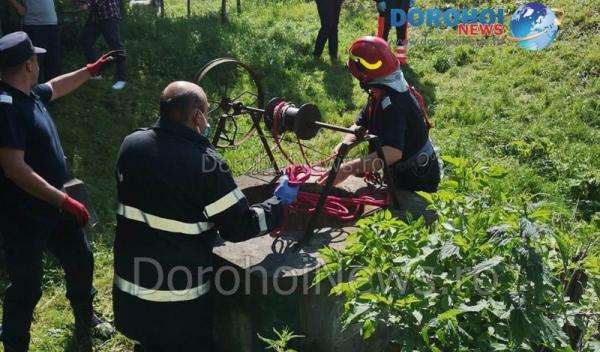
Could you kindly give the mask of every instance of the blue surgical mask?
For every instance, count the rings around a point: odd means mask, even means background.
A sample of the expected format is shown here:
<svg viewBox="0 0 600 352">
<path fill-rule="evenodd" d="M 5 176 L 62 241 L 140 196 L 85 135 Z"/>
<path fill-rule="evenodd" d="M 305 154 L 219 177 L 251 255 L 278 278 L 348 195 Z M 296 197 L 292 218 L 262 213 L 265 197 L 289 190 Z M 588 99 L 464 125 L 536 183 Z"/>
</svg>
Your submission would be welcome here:
<svg viewBox="0 0 600 352">
<path fill-rule="evenodd" d="M 204 130 L 200 131 L 202 132 L 200 133 L 203 137 L 208 138 L 210 131 L 210 125 L 207 125 L 207 126 Z"/>
</svg>

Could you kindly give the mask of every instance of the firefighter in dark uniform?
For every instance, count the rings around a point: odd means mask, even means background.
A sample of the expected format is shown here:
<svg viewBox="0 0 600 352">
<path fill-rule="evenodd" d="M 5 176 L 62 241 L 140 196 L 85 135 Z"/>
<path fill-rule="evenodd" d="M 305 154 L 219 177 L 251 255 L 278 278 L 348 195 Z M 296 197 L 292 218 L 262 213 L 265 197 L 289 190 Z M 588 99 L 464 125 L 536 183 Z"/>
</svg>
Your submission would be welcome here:
<svg viewBox="0 0 600 352">
<path fill-rule="evenodd" d="M 295 200 L 298 188 L 281 184 L 276 191 L 277 197 L 273 197 L 262 203 L 249 206 L 244 194 L 237 188 L 226 164 L 215 151 L 206 137 L 208 126 L 206 118 L 208 107 L 206 95 L 200 87 L 190 82 L 173 82 L 165 88 L 160 99 L 160 118 L 154 127 L 138 130 L 126 137 L 119 152 L 116 172 L 118 199 L 117 224 L 114 252 L 115 277 L 113 291 L 115 323 L 118 330 L 137 342 L 135 351 L 212 351 L 212 311 L 210 281 L 212 266 L 212 249 L 218 234 L 227 241 L 239 242 L 270 231 L 282 224 L 283 206 Z"/>
<path fill-rule="evenodd" d="M 426 120 L 424 113 L 404 78 L 397 59 L 391 51 L 386 41 L 377 37 L 361 37 L 352 44 L 347 65 L 353 76 L 358 79 L 362 87 L 368 91 L 369 97 L 367 103 L 360 112 L 353 128 L 360 126 L 366 128 L 368 132 L 379 137 L 387 164 L 391 166 L 396 177 L 396 187 L 403 190 L 414 191 L 436 192 L 440 181 L 440 169 L 434 149 L 428 135 L 429 121 Z M 382 166 L 375 153 L 371 153 L 366 158 L 353 160 L 343 164 L 334 183 L 338 184 L 351 175 L 358 175 L 376 170 Z M 355 139 L 354 134 L 348 134 L 342 143 L 350 143 Z M 319 182 L 324 183 L 328 175 L 324 175 Z"/>
<path fill-rule="evenodd" d="M 0 232 L 3 236 L 3 247 L 10 284 L 5 291 L 1 337 L 6 351 L 27 351 L 30 337 L 29 332 L 34 309 L 40 297 L 43 272 L 42 263 L 43 252 L 47 249 L 56 256 L 65 272 L 67 287 L 67 296 L 74 310 L 77 332 L 87 334 L 93 326 L 109 333 L 112 327 L 100 321 L 93 313 L 92 302 L 95 291 L 92 286 L 93 270 L 93 256 L 82 229 L 88 219 L 89 215 L 84 205 L 69 196 L 62 190 L 64 183 L 70 179 L 70 174 L 54 123 L 44 105 L 69 93 L 85 82 L 107 62 L 113 59 L 106 56 L 85 68 L 57 77 L 44 84 L 37 85 L 39 70 L 36 54 L 46 51 L 33 46 L 25 32 L 15 32 L 0 38 L 0 66 L 2 77 L 0 89 Z"/>
</svg>

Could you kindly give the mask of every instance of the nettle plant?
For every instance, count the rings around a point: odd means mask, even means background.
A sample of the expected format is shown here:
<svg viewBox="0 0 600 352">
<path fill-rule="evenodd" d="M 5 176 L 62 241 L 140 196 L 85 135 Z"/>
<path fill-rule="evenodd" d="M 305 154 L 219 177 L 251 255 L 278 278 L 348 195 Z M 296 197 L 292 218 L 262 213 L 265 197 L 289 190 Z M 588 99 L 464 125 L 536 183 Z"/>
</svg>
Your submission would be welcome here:
<svg viewBox="0 0 600 352">
<path fill-rule="evenodd" d="M 349 280 L 335 284 L 330 294 L 345 296 L 345 304 L 342 319 L 344 325 L 360 324 L 364 339 L 374 336 L 389 340 L 389 351 L 547 351 L 600 350 L 600 346 L 590 336 L 597 330 L 600 287 L 600 265 L 594 240 L 600 237 L 598 227 L 575 222 L 569 213 L 535 196 L 523 194 L 512 196 L 510 187 L 502 179 L 508 171 L 499 167 L 490 167 L 458 158 L 444 157 L 449 170 L 438 194 L 421 194 L 430 201 L 439 219 L 428 227 L 422 218 L 403 222 L 386 211 L 360 221 L 358 230 L 348 238 L 348 246 L 339 252 L 325 247 L 321 252 L 326 263 L 315 278 L 316 282 L 330 279 L 341 271 L 349 275 Z"/>
</svg>

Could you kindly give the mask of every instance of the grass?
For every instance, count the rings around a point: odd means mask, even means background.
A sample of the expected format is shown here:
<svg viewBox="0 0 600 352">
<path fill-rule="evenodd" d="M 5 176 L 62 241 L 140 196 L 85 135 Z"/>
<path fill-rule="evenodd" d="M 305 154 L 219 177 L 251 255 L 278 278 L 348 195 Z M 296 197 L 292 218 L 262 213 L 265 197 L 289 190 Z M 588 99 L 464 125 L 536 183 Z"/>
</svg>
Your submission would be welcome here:
<svg viewBox="0 0 600 352">
<path fill-rule="evenodd" d="M 505 166 L 512 171 L 507 180 L 515 192 L 541 193 L 549 200 L 571 208 L 575 219 L 584 221 L 600 210 L 600 53 L 600 0 L 545 1 L 546 4 L 564 8 L 567 14 L 558 40 L 548 49 L 538 52 L 527 52 L 510 43 L 495 46 L 443 45 L 438 40 L 457 39 L 453 29 L 414 29 L 411 34 L 411 40 L 430 39 L 430 44 L 412 46 L 409 65 L 405 72 L 408 80 L 424 93 L 436 127 L 432 131 L 432 139 L 443 153 Z M 105 317 L 111 319 L 112 242 L 115 220 L 115 193 L 113 169 L 120 141 L 133 129 L 151 125 L 158 115 L 158 95 L 167 82 L 182 79 L 191 80 L 204 64 L 217 57 L 233 56 L 250 65 L 261 75 L 267 97 L 282 96 L 298 104 L 312 102 L 318 105 L 326 121 L 349 126 L 366 97 L 342 65 L 330 65 L 328 58 L 315 62 L 312 58 L 313 43 L 319 24 L 314 2 L 285 0 L 243 0 L 243 13 L 237 16 L 231 3 L 229 24 L 220 23 L 218 1 L 193 1 L 192 17 L 186 18 L 185 1 L 166 1 L 166 18 L 155 18 L 150 11 L 140 8 L 129 10 L 121 28 L 128 53 L 130 84 L 123 92 L 112 92 L 110 79 L 90 82 L 76 92 L 50 106 L 75 174 L 87 183 L 101 220 L 94 242 L 96 257 L 95 285 L 99 289 L 98 308 Z M 36 310 L 32 333 L 32 351 L 89 351 L 92 347 L 71 339 L 72 319 L 60 267 L 49 257 L 43 296 Z M 346 49 L 357 36 L 375 33 L 375 17 L 372 0 L 357 0 L 344 3 L 340 26 L 340 59 L 344 59 Z M 81 22 L 64 27 L 66 68 L 72 69 L 83 65 L 83 56 L 75 46 Z M 223 153 L 237 174 L 242 172 L 241 162 L 261 153 L 258 142 L 253 139 L 241 148 Z M 326 153 L 341 139 L 339 134 L 322 132 L 308 144 Z M 93 349 L 99 351 L 127 351 L 130 343 L 120 336 L 103 344 L 95 342 Z M 418 1 L 419 6 L 445 6 L 439 1 Z M 478 1 L 454 1 L 458 5 L 487 3 Z M 310 152 L 311 159 L 319 160 L 319 153 Z M 63 10 L 69 9 L 70 3 L 60 4 Z M 1 281 L 8 282 L 3 272 Z"/>
</svg>

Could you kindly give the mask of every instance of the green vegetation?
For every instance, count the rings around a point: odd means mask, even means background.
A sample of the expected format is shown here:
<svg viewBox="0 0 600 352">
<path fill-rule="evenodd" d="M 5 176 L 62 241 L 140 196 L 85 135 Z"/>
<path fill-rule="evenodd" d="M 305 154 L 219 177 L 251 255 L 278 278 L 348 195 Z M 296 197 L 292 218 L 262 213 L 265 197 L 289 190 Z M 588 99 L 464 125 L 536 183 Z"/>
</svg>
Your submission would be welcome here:
<svg viewBox="0 0 600 352">
<path fill-rule="evenodd" d="M 305 337 L 301 335 L 296 335 L 291 332 L 288 328 L 285 328 L 280 331 L 274 328 L 273 331 L 275 335 L 275 339 L 270 339 L 259 335 L 260 340 L 264 342 L 267 346 L 266 350 L 272 350 L 276 352 L 297 352 L 297 351 L 288 347 L 291 341 L 295 339 Z"/>
<path fill-rule="evenodd" d="M 573 262 L 570 257 L 599 237 L 590 220 L 600 209 L 600 130 L 600 0 L 551 0 L 544 3 L 565 9 L 566 16 L 559 39 L 547 50 L 529 53 L 512 44 L 476 46 L 472 45 L 447 46 L 439 40 L 458 38 L 453 29 L 414 29 L 410 38 L 415 41 L 427 39 L 429 43 L 412 46 L 406 76 L 425 95 L 435 126 L 431 137 L 445 155 L 452 155 L 478 171 L 478 165 L 491 165 L 490 170 L 473 175 L 467 184 L 457 186 L 446 180 L 444 193 L 434 198 L 437 206 L 450 211 L 430 235 L 413 224 L 405 225 L 389 220 L 382 223 L 397 226 L 396 237 L 407 228 L 416 230 L 409 235 L 419 240 L 409 252 L 397 252 L 404 256 L 416 253 L 420 261 L 432 260 L 461 225 L 474 227 L 461 236 L 472 236 L 464 248 L 455 242 L 462 260 L 453 254 L 442 261 L 432 276 L 457 263 L 470 267 L 500 255 L 503 259 L 494 269 L 502 268 L 500 279 L 527 305 L 542 300 L 543 304 L 521 309 L 554 330 L 559 322 L 547 323 L 548 314 L 564 313 L 573 308 L 560 300 L 560 278 L 583 264 L 596 268 L 593 261 Z M 319 26 L 315 2 L 292 0 L 242 0 L 243 13 L 238 17 L 231 8 L 228 25 L 220 24 L 219 1 L 193 1 L 192 18 L 186 18 L 185 2 L 170 0 L 166 2 L 166 18 L 155 18 L 153 11 L 141 8 L 129 9 L 121 30 L 126 42 L 131 77 L 129 86 L 122 92 L 110 91 L 110 74 L 102 81 L 91 81 L 75 93 L 49 106 L 76 175 L 87 182 L 101 219 L 94 243 L 96 254 L 95 283 L 99 290 L 98 307 L 103 316 L 111 319 L 112 239 L 115 221 L 115 197 L 113 167 L 120 142 L 131 130 L 152 124 L 158 113 L 158 95 L 168 81 L 193 78 L 203 65 L 216 57 L 233 56 L 254 67 L 263 79 L 267 98 L 281 95 L 296 103 L 316 102 L 328 122 L 350 125 L 366 96 L 342 65 L 330 65 L 329 60 L 312 61 L 312 45 Z M 426 342 L 443 350 L 446 343 L 474 343 L 456 325 L 474 337 L 487 336 L 483 346 L 514 348 L 519 341 L 552 345 L 544 329 L 538 329 L 542 337 L 527 329 L 505 341 L 501 340 L 512 327 L 493 314 L 491 306 L 481 307 L 482 314 L 447 309 L 473 310 L 481 300 L 469 290 L 473 283 L 467 280 L 463 291 L 452 304 L 440 302 L 441 297 L 430 298 L 433 305 L 422 310 L 422 322 L 428 326 Z M 71 339 L 72 319 L 59 266 L 49 257 L 43 297 L 38 306 L 32 332 L 32 351 L 84 351 L 91 348 Z M 356 36 L 375 33 L 375 13 L 372 0 L 355 0 L 344 3 L 340 27 L 340 58 Z M 62 16 L 71 23 L 63 29 L 68 69 L 82 66 L 83 58 L 75 43 L 81 24 L 75 15 Z M 238 174 L 245 170 L 237 166 L 261 153 L 256 139 L 240 148 L 223 153 Z M 502 225 L 506 219 L 507 247 L 490 248 L 485 225 Z M 310 144 L 327 153 L 338 141 L 341 135 L 322 131 Z M 521 233 L 521 219 L 527 219 L 537 229 L 544 224 L 552 231 L 535 234 L 532 241 L 515 235 Z M 121 336 L 94 347 L 99 351 L 128 351 L 131 345 Z M 519 259 L 545 263 L 541 287 L 539 272 L 528 272 Z M 384 324 L 373 317 L 361 316 L 366 333 Z M 366 300 L 375 315 L 387 308 L 385 302 Z M 498 323 L 493 332 L 470 329 L 463 321 L 482 326 Z M 455 223 L 457 209 L 463 209 L 471 216 L 462 223 Z M 499 180 L 487 174 L 496 168 L 510 171 Z M 484 6 L 489 2 L 461 0 L 452 3 Z M 445 6 L 441 1 L 416 1 L 421 6 Z M 451 180 L 461 182 L 460 168 L 452 167 Z M 358 244 L 372 235 L 365 228 L 357 238 Z M 381 237 L 381 246 L 406 244 L 405 240 L 395 244 Z M 70 0 L 60 4 L 63 10 L 74 9 Z M 394 297 L 391 313 L 403 314 L 394 305 L 400 297 Z M 536 209 L 528 209 L 540 201 L 551 203 Z M 437 253 L 421 258 L 426 247 Z M 364 257 L 351 260 L 368 260 L 374 253 L 368 250 Z M 493 297 L 496 302 L 508 303 L 508 297 Z M 491 215 L 498 209 L 498 218 L 486 219 L 484 215 Z M 538 211 L 547 214 L 547 219 L 533 216 Z M 599 257 L 595 246 L 588 258 Z M 321 157 L 315 152 L 308 154 L 313 161 Z M 453 284 L 442 282 L 440 287 L 454 288 Z M 589 301 L 597 297 L 590 293 L 584 298 Z M 519 257 L 509 257 L 513 247 Z M 523 280 L 519 290 L 513 280 Z M 469 200 L 463 189 L 475 196 Z M 423 301 L 405 304 L 419 306 Z M 539 285 L 527 285 L 531 279 Z"/>
<path fill-rule="evenodd" d="M 360 221 L 360 230 L 349 237 L 350 246 L 338 252 L 327 248 L 320 251 L 327 262 L 316 280 L 321 280 L 338 271 L 353 272 L 354 280 L 334 286 L 331 293 L 345 296 L 344 324 L 361 324 L 363 338 L 375 337 L 378 328 L 391 328 L 393 350 L 410 351 L 539 351 L 545 348 L 554 351 L 571 351 L 569 337 L 562 329 L 565 324 L 584 331 L 584 342 L 581 350 L 593 351 L 600 347 L 600 342 L 587 340 L 597 331 L 600 288 L 600 256 L 598 216 L 591 225 L 573 224 L 570 211 L 543 200 L 543 196 L 527 194 L 512 194 L 511 184 L 506 182 L 507 169 L 491 167 L 459 158 L 446 157 L 449 173 L 439 192 L 433 195 L 425 194 L 438 215 L 438 220 L 430 227 L 425 226 L 423 218 L 405 223 L 393 218 L 389 212 L 380 212 L 376 216 Z M 588 283 L 584 290 L 578 280 Z M 583 272 L 588 273 L 584 280 L 579 275 Z"/>
</svg>

